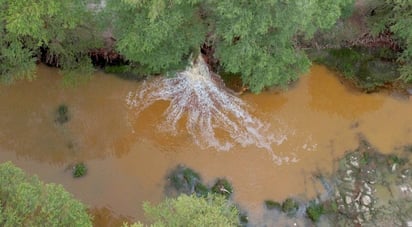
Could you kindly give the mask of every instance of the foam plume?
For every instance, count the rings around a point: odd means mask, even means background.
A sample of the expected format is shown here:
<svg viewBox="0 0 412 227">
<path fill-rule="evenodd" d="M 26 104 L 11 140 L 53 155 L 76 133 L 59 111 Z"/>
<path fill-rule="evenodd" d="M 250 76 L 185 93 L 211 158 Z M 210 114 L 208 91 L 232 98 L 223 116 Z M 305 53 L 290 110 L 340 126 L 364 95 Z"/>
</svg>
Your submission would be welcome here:
<svg viewBox="0 0 412 227">
<path fill-rule="evenodd" d="M 254 117 L 246 110 L 251 108 L 238 97 L 229 91 L 209 69 L 201 56 L 196 61 L 184 71 L 176 73 L 175 77 L 165 77 L 154 79 L 154 81 L 144 82 L 141 88 L 134 92 L 129 92 L 126 101 L 129 106 L 136 109 L 136 114 L 138 114 L 153 103 L 160 100 L 170 101 L 170 104 L 164 114 L 165 120 L 159 127 L 160 130 L 175 134 L 178 132 L 177 125 L 183 116 L 187 115 L 186 128 L 196 144 L 203 148 L 211 147 L 223 151 L 229 151 L 236 143 L 243 146 L 254 145 L 268 151 L 274 161 L 280 163 L 290 158 L 277 156 L 272 149 L 272 145 L 278 145 L 287 139 L 286 135 L 282 135 L 276 136 L 268 130 L 270 126 L 269 123 L 265 123 Z M 231 139 L 224 141 L 216 137 L 216 130 L 222 131 L 228 134 Z"/>
</svg>

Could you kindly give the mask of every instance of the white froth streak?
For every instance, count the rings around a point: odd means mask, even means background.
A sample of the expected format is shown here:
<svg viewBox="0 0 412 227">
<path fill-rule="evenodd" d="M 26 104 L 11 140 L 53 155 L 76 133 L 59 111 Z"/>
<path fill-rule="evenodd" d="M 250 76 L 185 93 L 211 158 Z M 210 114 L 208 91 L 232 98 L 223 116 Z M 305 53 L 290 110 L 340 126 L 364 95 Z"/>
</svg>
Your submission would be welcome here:
<svg viewBox="0 0 412 227">
<path fill-rule="evenodd" d="M 212 78 L 208 67 L 201 56 L 194 63 L 184 71 L 177 73 L 175 77 L 169 78 L 163 77 L 150 82 L 144 82 L 141 88 L 135 92 L 129 92 L 126 98 L 127 105 L 137 110 L 136 115 L 155 102 L 161 100 L 170 101 L 170 104 L 164 114 L 166 120 L 160 125 L 159 129 L 173 134 L 177 134 L 177 123 L 186 113 L 187 117 L 186 128 L 196 144 L 203 148 L 212 147 L 222 151 L 228 151 L 234 146 L 234 142 L 244 147 L 249 145 L 253 145 L 266 150 L 270 154 L 273 161 L 279 164 L 285 162 L 296 160 L 293 158 L 277 156 L 272 148 L 272 144 L 281 145 L 287 138 L 286 134 L 279 135 L 275 135 L 269 131 L 270 124 L 261 122 L 260 120 L 254 117 L 247 111 L 248 105 L 239 98 L 228 92 L 217 84 Z M 216 138 L 214 130 L 218 128 L 225 131 L 233 141 L 225 141 L 223 142 Z"/>
</svg>

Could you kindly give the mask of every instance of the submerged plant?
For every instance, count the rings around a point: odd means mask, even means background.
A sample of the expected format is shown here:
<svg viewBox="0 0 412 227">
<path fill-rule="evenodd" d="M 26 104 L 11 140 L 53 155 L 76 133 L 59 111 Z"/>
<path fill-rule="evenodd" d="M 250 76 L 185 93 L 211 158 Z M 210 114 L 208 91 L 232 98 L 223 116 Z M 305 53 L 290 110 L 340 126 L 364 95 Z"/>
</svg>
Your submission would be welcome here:
<svg viewBox="0 0 412 227">
<path fill-rule="evenodd" d="M 129 106 L 137 110 L 137 115 L 143 110 L 157 101 L 162 100 L 170 101 L 170 104 L 164 114 L 166 119 L 160 126 L 160 130 L 174 134 L 178 134 L 177 123 L 187 115 L 186 128 L 196 144 L 203 148 L 213 147 L 219 150 L 226 151 L 232 148 L 235 143 L 245 146 L 253 144 L 260 148 L 266 149 L 271 155 L 273 159 L 279 163 L 289 158 L 282 158 L 274 154 L 272 148 L 272 144 L 280 144 L 286 139 L 286 135 L 280 135 L 276 136 L 272 133 L 268 131 L 269 124 L 265 123 L 254 117 L 247 111 L 248 105 L 235 95 L 228 91 L 219 77 L 211 72 L 201 56 L 193 64 L 184 71 L 176 73 L 174 77 L 159 78 L 155 81 L 144 83 L 140 91 L 134 92 L 129 92 L 126 101 Z M 232 139 L 224 141 L 217 138 L 216 131 L 225 133 Z"/>
<path fill-rule="evenodd" d="M 197 196 L 202 197 L 207 197 L 207 195 L 208 195 L 210 191 L 208 187 L 201 183 L 197 183 L 194 188 L 194 190 Z"/>
<path fill-rule="evenodd" d="M 393 154 L 388 156 L 387 161 L 388 165 L 392 166 L 392 165 L 396 164 L 401 166 L 407 163 L 407 159 L 399 157 L 399 156 Z"/>
<path fill-rule="evenodd" d="M 287 215 L 292 216 L 296 213 L 299 207 L 299 205 L 295 200 L 291 198 L 287 198 L 282 204 L 282 211 L 286 213 Z"/>
<path fill-rule="evenodd" d="M 412 152 L 412 145 L 405 145 L 404 147 L 404 151 L 408 152 Z"/>
<path fill-rule="evenodd" d="M 311 202 L 308 207 L 307 206 L 306 212 L 308 216 L 312 221 L 317 222 L 320 218 L 323 213 L 324 215 L 324 208 L 322 204 L 314 203 L 316 202 Z"/>
<path fill-rule="evenodd" d="M 246 212 L 241 210 L 242 209 L 238 208 L 239 212 L 238 217 L 239 217 L 240 225 L 237 226 L 240 226 L 245 227 L 243 226 L 248 226 L 249 220 L 249 218 Z"/>
<path fill-rule="evenodd" d="M 199 174 L 193 170 L 184 166 L 180 165 L 179 165 L 169 174 L 168 178 L 170 181 L 170 187 L 180 193 L 191 194 L 195 192 L 200 195 L 206 194 L 208 193 L 204 191 L 208 188 L 201 183 L 201 179 Z"/>
<path fill-rule="evenodd" d="M 68 122 L 69 120 L 69 115 L 68 106 L 64 104 L 60 104 L 57 109 L 56 114 L 55 122 L 60 123 L 58 124 L 63 124 Z"/>
<path fill-rule="evenodd" d="M 228 180 L 221 178 L 222 179 L 218 179 L 212 188 L 213 189 L 211 189 L 213 193 L 217 193 L 223 195 L 228 198 L 229 198 L 232 193 L 233 193 L 233 189 L 231 185 Z"/>
<path fill-rule="evenodd" d="M 72 174 L 74 178 L 78 178 L 83 176 L 86 175 L 86 174 L 88 170 L 85 164 L 83 163 L 77 163 L 73 168 Z"/>
<path fill-rule="evenodd" d="M 275 209 L 280 210 L 282 209 L 282 205 L 278 202 L 270 200 L 267 200 L 263 203 L 265 203 L 266 208 L 270 210 Z"/>
</svg>

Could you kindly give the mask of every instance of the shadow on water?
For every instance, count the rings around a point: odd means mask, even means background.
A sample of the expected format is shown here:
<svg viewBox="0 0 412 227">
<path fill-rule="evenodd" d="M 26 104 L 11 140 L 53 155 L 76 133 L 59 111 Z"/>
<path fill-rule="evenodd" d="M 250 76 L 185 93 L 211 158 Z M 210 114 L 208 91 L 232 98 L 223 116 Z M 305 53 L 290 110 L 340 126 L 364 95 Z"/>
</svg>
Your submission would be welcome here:
<svg viewBox="0 0 412 227">
<path fill-rule="evenodd" d="M 384 100 L 377 95 L 372 94 L 366 95 L 360 92 L 350 88 L 340 85 L 338 80 L 332 76 L 328 75 L 326 68 L 314 68 L 311 73 L 318 78 L 316 79 L 310 79 L 308 84 L 311 101 L 310 100 L 309 106 L 315 110 L 322 111 L 332 115 L 336 115 L 348 119 L 352 119 L 365 113 L 372 112 L 377 110 L 382 107 Z M 323 83 L 318 83 L 320 79 Z"/>
</svg>

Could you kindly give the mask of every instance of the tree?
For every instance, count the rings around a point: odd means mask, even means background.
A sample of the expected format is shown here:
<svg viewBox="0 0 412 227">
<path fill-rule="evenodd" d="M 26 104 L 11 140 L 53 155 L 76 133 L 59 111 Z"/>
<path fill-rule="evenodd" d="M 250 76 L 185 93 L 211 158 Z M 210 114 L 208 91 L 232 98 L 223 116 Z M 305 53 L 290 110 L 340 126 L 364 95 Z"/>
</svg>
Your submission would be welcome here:
<svg viewBox="0 0 412 227">
<path fill-rule="evenodd" d="M 215 194 L 211 194 L 206 197 L 198 197 L 195 195 L 190 195 L 182 194 L 176 198 L 168 198 L 164 201 L 156 206 L 146 202 L 144 205 L 145 214 L 154 222 L 152 226 L 160 227 L 167 226 L 239 226 L 238 210 L 234 205 L 229 203 L 227 199 L 220 195 Z M 140 223 L 137 223 L 131 226 L 144 226 Z"/>
<path fill-rule="evenodd" d="M 218 0 L 212 0 L 213 16 L 216 23 L 214 46 L 216 46 L 216 55 L 227 71 L 241 74 L 243 82 L 248 84 L 253 92 L 259 92 L 265 87 L 275 85 L 286 85 L 308 69 L 310 62 L 304 53 L 294 46 L 294 41 L 297 35 L 303 35 L 307 38 L 311 38 L 317 29 L 325 29 L 331 27 L 341 15 L 343 9 L 354 2 L 350 0 L 314 0 L 310 1 L 304 0 L 289 1 L 273 0 L 256 1 Z"/>
<path fill-rule="evenodd" d="M 107 11 L 103 14 L 111 14 L 110 20 L 112 20 L 114 34 L 117 40 L 116 49 L 129 60 L 138 64 L 140 72 L 155 74 L 182 68 L 187 65 L 191 54 L 198 54 L 199 48 L 204 41 L 206 33 L 206 27 L 203 23 L 199 10 L 202 0 L 125 0 L 121 1 L 115 0 L 108 1 Z"/>
<path fill-rule="evenodd" d="M 87 1 L 81 0 L 64 1 L 62 0 L 53 1 L 49 0 L 0 0 L 0 48 L 0 81 L 10 83 L 17 79 L 26 78 L 30 79 L 34 78 L 35 62 L 43 54 L 47 62 L 62 68 L 67 81 L 73 80 L 74 77 L 81 74 L 86 74 L 92 70 L 92 66 L 88 51 L 91 48 L 97 47 L 99 43 L 93 33 L 93 12 L 87 10 Z"/>
<path fill-rule="evenodd" d="M 80 202 L 74 199 L 61 185 L 53 184 L 45 184 L 39 180 L 36 176 L 30 177 L 25 174 L 22 170 L 16 167 L 10 162 L 0 164 L 0 226 L 66 226 L 92 226 L 91 218 L 86 211 L 86 207 Z"/>
<path fill-rule="evenodd" d="M 412 82 L 412 31 L 411 27 L 412 19 L 412 1 L 396 0 L 379 0 L 379 1 L 370 1 L 371 15 L 369 19 L 369 26 L 373 34 L 378 34 L 382 32 L 389 31 L 393 33 L 396 40 L 402 50 L 397 59 L 400 64 L 399 70 L 400 74 L 400 79 L 406 82 Z"/>
<path fill-rule="evenodd" d="M 252 91 L 259 92 L 265 87 L 275 85 L 285 85 L 294 80 L 309 67 L 310 63 L 306 55 L 295 47 L 294 39 L 300 34 L 310 38 L 317 29 L 323 29 L 331 27 L 340 16 L 343 10 L 352 5 L 355 0 L 300 0 L 294 1 L 272 0 L 255 1 L 247 0 L 208 0 L 204 1 L 162 0 L 151 1 L 143 0 L 124 0 L 119 2 L 112 0 L 108 8 L 113 11 L 114 27 L 118 42 L 117 49 L 130 60 L 138 63 L 148 69 L 147 73 L 156 73 L 175 69 L 184 64 L 188 64 L 191 53 L 195 60 L 201 44 L 206 43 L 216 50 L 215 57 L 219 60 L 225 71 L 241 74 L 244 83 L 249 85 Z"/>
</svg>

